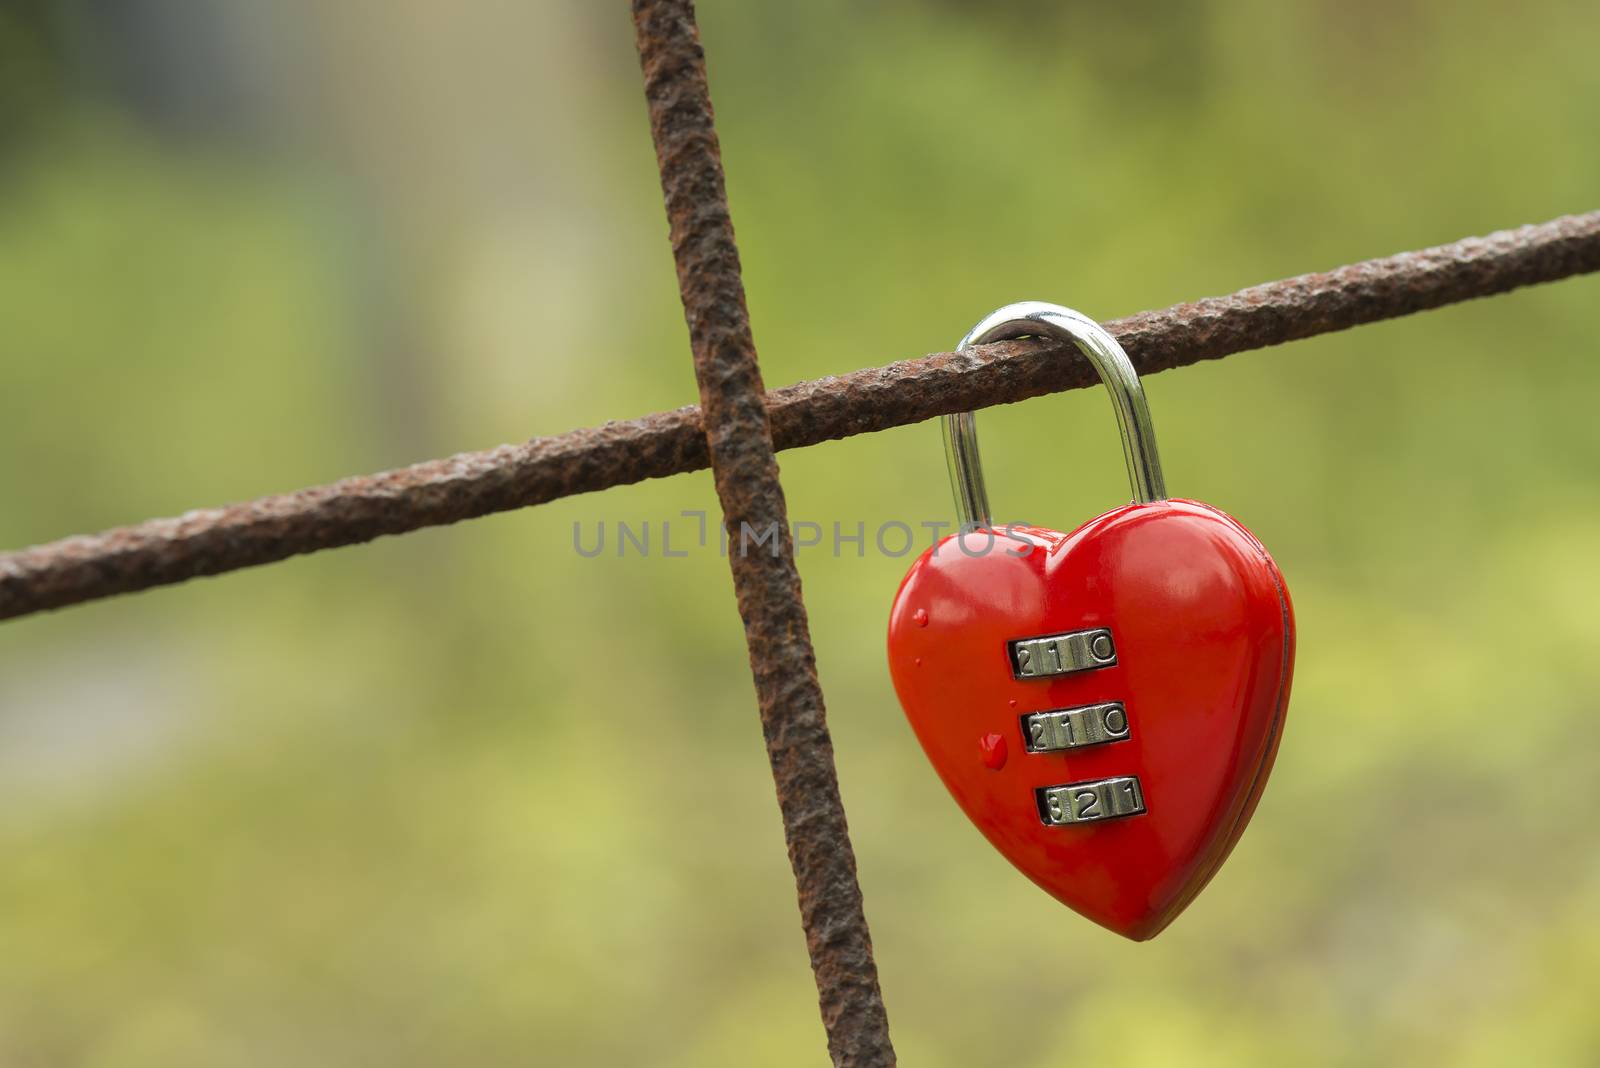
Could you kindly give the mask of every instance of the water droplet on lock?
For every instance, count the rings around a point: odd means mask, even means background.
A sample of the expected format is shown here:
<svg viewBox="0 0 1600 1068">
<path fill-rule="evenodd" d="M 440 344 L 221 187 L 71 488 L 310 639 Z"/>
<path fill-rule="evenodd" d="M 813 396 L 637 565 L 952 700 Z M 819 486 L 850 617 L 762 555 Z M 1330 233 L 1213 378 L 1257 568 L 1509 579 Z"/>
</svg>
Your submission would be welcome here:
<svg viewBox="0 0 1600 1068">
<path fill-rule="evenodd" d="M 1000 733 L 988 733 L 980 738 L 979 745 L 982 762 L 990 770 L 999 771 L 1005 764 L 1008 757 L 1008 746 L 1005 738 Z"/>
<path fill-rule="evenodd" d="M 914 666 L 920 667 L 922 664 L 922 658 L 918 657 L 914 659 Z"/>
<path fill-rule="evenodd" d="M 929 620 L 929 616 L 926 610 L 919 608 L 913 613 L 912 620 L 919 627 L 927 627 Z"/>
</svg>

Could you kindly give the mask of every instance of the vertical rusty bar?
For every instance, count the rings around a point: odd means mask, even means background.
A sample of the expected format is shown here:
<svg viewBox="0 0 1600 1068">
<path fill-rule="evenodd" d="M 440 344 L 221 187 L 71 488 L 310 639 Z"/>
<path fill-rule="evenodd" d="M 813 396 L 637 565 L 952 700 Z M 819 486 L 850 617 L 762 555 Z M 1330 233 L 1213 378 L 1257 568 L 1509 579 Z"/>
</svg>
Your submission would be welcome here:
<svg viewBox="0 0 1600 1068">
<path fill-rule="evenodd" d="M 702 407 L 704 431 L 730 542 L 731 565 L 813 971 L 833 1064 L 877 1068 L 895 1063 L 836 772 L 765 404 L 765 395 L 748 316 L 692 0 L 632 0 L 637 42 Z"/>
</svg>

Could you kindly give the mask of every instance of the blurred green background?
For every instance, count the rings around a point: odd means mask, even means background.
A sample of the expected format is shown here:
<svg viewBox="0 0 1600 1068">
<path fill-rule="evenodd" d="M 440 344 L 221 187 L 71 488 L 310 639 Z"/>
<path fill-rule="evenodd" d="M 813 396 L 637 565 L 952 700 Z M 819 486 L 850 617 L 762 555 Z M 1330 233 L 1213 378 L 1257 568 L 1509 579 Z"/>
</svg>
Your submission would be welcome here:
<svg viewBox="0 0 1600 1068">
<path fill-rule="evenodd" d="M 32 1066 L 504 1065 L 822 1065 L 826 1057 L 725 560 L 577 556 L 573 525 L 670 520 L 716 504 L 704 471 L 0 626 L 0 1065 Z M 964 820 L 924 761 L 892 694 L 881 654 L 888 602 L 909 559 L 804 550 L 800 561 L 891 1025 L 907 1066 L 1600 1064 L 1600 830 L 1600 602 L 1599 279 L 1581 279 L 1156 376 L 1147 382 L 1171 488 L 1230 509 L 1271 547 L 1297 598 L 1301 646 L 1292 711 L 1272 785 L 1233 859 L 1187 914 L 1154 944 L 1131 945 L 1068 913 L 1013 871 Z M 12 1 L 0 9 L 0 544 L 13 547 L 679 405 L 696 397 L 624 3 Z M 700 11 L 758 344 L 772 386 L 948 348 L 978 316 L 1011 299 L 1054 299 L 1103 318 L 1597 206 L 1600 7 L 1565 2 L 1007 3 L 702 0 Z M 1006 515 L 1068 528 L 1125 498 L 1118 443 L 1103 395 L 1084 392 L 993 410 L 982 420 L 995 504 Z M 945 519 L 950 511 L 936 428 L 925 424 L 782 456 L 792 517 L 825 525 Z M 1081 479 L 1044 487 L 1004 459 L 1045 447 L 1083 458 Z"/>
</svg>

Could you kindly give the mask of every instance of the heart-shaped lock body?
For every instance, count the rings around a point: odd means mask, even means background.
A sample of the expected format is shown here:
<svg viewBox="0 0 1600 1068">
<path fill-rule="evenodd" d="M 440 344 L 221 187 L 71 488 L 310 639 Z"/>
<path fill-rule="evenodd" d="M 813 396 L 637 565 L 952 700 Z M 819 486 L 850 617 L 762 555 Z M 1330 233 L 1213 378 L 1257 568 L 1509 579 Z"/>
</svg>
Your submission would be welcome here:
<svg viewBox="0 0 1600 1068">
<path fill-rule="evenodd" d="M 1194 501 L 1170 500 L 1118 508 L 1067 534 L 1035 528 L 971 532 L 945 539 L 914 563 L 893 603 L 888 656 L 895 689 L 922 746 L 957 802 L 995 847 L 1041 887 L 1083 915 L 1131 939 L 1147 939 L 1165 927 L 1210 879 L 1243 831 L 1267 777 L 1281 730 L 1290 684 L 1294 642 L 1291 604 L 1277 569 L 1258 541 L 1231 517 Z M 1037 639 L 1108 633 L 1097 658 L 1091 639 L 1082 643 L 1090 665 L 1073 670 L 1071 642 L 1050 644 Z M 1042 663 L 1019 665 L 1019 652 Z"/>
<path fill-rule="evenodd" d="M 1136 502 L 1100 516 L 1070 533 L 1031 527 L 996 528 L 990 516 L 971 412 L 945 417 L 946 439 L 962 532 L 940 541 L 913 565 L 893 602 L 888 655 L 895 689 L 919 740 L 956 801 L 994 845 L 1036 883 L 1081 914 L 1132 939 L 1148 939 L 1169 924 L 1216 872 L 1250 819 L 1271 767 L 1286 711 L 1294 654 L 1293 612 L 1282 576 L 1262 545 L 1232 517 L 1199 502 L 1167 499 L 1142 386 L 1122 347 L 1091 319 L 1059 306 L 1032 302 L 1004 307 L 978 323 L 959 347 L 1030 335 L 1070 339 L 1095 367 L 1112 394 Z M 1046 472 L 1067 469 L 1060 461 L 1030 466 Z"/>
</svg>

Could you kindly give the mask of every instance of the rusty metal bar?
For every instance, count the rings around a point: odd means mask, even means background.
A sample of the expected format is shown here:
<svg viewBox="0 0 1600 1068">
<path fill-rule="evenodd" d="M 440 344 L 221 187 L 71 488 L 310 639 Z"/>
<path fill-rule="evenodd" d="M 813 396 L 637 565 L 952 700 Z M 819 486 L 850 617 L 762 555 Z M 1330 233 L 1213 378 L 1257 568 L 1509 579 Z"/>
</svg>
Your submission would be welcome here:
<svg viewBox="0 0 1600 1068">
<path fill-rule="evenodd" d="M 703 431 L 731 545 L 729 556 L 806 939 L 833 1064 L 853 1068 L 887 1068 L 895 1063 L 820 688 L 747 308 L 692 0 L 632 0 L 637 44 L 701 402 Z M 747 542 L 746 532 L 777 534 L 771 542 Z"/>
<path fill-rule="evenodd" d="M 0 620 L 277 561 L 286 558 L 706 467 L 708 462 L 697 406 L 485 450 L 225 507 L 207 509 L 0 554 Z M 1105 323 L 1143 375 L 1600 270 L 1600 212 L 1592 212 L 1283 280 Z M 1091 369 L 1069 346 L 1048 340 L 979 346 L 965 353 L 941 353 L 780 388 L 766 395 L 773 440 L 778 449 L 796 448 L 1096 383 Z"/>
</svg>

